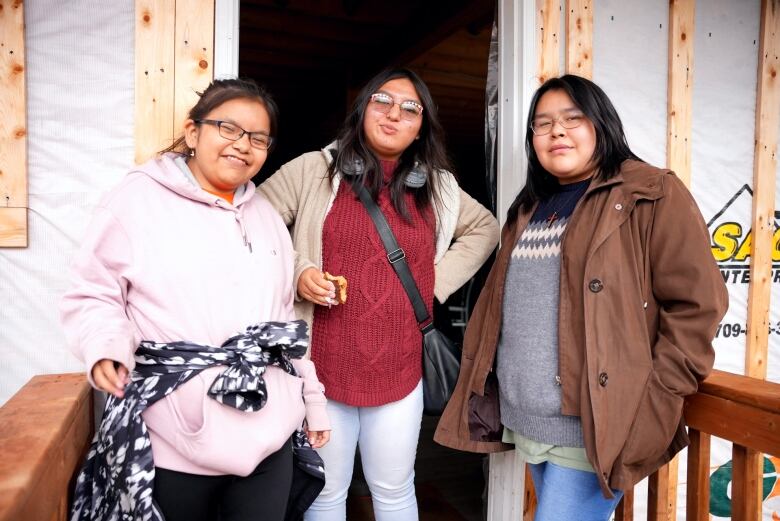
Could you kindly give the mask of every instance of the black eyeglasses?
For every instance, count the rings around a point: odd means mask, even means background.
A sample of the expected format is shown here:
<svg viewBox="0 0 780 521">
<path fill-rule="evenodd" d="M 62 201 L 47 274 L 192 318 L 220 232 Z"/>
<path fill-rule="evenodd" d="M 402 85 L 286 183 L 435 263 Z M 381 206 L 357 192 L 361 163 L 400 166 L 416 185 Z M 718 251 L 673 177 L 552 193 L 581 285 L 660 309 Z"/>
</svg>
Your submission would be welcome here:
<svg viewBox="0 0 780 521">
<path fill-rule="evenodd" d="M 371 95 L 369 105 L 374 110 L 383 114 L 388 114 L 392 109 L 395 104 L 399 105 L 401 118 L 408 121 L 412 121 L 420 117 L 423 111 L 423 106 L 419 103 L 413 100 L 408 100 L 397 102 L 388 94 L 379 92 Z"/>
<path fill-rule="evenodd" d="M 208 124 L 216 126 L 221 137 L 233 141 L 237 141 L 242 138 L 245 134 L 248 135 L 251 147 L 263 150 L 268 150 L 273 142 L 273 138 L 266 133 L 261 131 L 251 132 L 245 130 L 233 123 L 220 120 L 200 119 L 195 121 L 196 124 Z"/>
</svg>

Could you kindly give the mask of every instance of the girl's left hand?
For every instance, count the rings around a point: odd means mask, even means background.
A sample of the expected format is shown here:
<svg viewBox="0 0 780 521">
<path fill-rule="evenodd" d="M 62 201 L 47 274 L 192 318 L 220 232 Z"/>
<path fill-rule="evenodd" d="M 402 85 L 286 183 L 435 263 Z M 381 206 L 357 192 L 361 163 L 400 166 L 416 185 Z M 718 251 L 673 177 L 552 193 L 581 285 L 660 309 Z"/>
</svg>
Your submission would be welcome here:
<svg viewBox="0 0 780 521">
<path fill-rule="evenodd" d="M 316 449 L 322 447 L 327 444 L 330 438 L 330 429 L 325 431 L 307 431 L 307 436 L 308 440 L 312 447 Z"/>
</svg>

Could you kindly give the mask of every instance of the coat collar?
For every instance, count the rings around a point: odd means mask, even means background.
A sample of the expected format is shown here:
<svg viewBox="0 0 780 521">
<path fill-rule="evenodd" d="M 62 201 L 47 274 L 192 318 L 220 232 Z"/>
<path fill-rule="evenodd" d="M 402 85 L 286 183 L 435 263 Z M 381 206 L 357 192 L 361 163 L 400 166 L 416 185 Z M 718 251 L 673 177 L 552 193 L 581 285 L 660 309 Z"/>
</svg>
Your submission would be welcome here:
<svg viewBox="0 0 780 521">
<path fill-rule="evenodd" d="M 634 160 L 625 160 L 618 173 L 612 178 L 605 180 L 598 177 L 594 178 L 585 195 L 586 197 L 595 191 L 618 185 L 627 197 L 635 201 L 639 199 L 655 200 L 660 198 L 663 194 L 663 185 L 662 176 L 671 172 L 667 170 L 658 169 L 640 161 Z"/>
</svg>

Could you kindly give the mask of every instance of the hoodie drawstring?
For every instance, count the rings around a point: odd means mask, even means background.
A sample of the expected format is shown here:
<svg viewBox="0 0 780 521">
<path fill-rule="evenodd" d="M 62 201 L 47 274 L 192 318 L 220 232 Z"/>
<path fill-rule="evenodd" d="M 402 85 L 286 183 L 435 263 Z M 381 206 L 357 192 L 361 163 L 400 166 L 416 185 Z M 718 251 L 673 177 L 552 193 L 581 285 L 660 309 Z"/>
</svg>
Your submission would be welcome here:
<svg viewBox="0 0 780 521">
<path fill-rule="evenodd" d="M 237 211 L 235 214 L 235 218 L 238 223 L 240 227 L 241 233 L 243 238 L 244 244 L 248 249 L 251 254 L 252 252 L 252 248 L 251 241 L 248 240 L 246 229 L 244 225 L 243 221 L 239 213 Z"/>
</svg>

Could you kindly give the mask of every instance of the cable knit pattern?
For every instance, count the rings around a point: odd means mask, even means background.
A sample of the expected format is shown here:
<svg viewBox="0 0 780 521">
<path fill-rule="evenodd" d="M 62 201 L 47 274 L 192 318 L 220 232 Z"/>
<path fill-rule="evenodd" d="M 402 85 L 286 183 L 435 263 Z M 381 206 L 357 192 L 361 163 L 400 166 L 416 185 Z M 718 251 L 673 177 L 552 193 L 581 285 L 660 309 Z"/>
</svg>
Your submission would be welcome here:
<svg viewBox="0 0 780 521">
<path fill-rule="evenodd" d="M 312 330 L 311 355 L 325 389 L 327 397 L 352 406 L 377 406 L 399 400 L 412 391 L 421 379 L 421 337 L 410 302 L 398 278 L 388 261 L 380 238 L 370 217 L 347 183 L 342 183 L 332 208 L 323 225 L 323 270 L 346 277 L 349 284 L 347 304 L 330 307 L 316 306 Z M 387 188 L 380 193 L 379 205 L 405 254 L 410 269 L 430 312 L 432 304 L 434 283 L 435 221 L 431 210 L 419 211 L 410 193 L 406 200 L 411 221 L 406 221 L 393 208 Z"/>
</svg>

